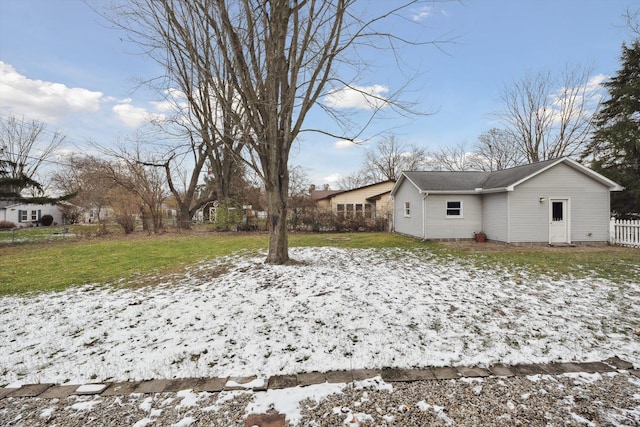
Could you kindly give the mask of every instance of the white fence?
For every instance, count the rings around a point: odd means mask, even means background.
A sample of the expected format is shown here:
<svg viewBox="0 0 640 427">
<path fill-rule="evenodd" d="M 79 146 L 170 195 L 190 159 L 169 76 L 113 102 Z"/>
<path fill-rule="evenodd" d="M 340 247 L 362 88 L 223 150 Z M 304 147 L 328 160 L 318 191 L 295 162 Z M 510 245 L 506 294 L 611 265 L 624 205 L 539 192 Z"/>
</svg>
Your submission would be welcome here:
<svg viewBox="0 0 640 427">
<path fill-rule="evenodd" d="M 617 220 L 611 217 L 610 224 L 610 243 L 614 245 L 618 245 L 636 247 L 640 247 L 640 220 Z"/>
</svg>

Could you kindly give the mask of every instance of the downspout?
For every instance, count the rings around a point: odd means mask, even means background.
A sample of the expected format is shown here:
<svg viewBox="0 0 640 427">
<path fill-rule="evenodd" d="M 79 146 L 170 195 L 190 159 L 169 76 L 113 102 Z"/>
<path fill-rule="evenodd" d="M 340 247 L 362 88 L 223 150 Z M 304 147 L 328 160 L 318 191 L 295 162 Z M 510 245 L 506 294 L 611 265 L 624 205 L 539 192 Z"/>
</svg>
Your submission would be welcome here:
<svg viewBox="0 0 640 427">
<path fill-rule="evenodd" d="M 396 214 L 395 209 L 396 204 L 395 203 L 395 197 L 394 195 L 390 195 L 391 202 L 391 206 L 394 208 L 391 211 L 391 222 L 389 231 L 390 233 L 395 232 L 395 218 Z"/>
<path fill-rule="evenodd" d="M 507 243 L 511 244 L 511 197 L 511 192 L 507 191 L 507 235 L 506 237 Z"/>
<path fill-rule="evenodd" d="M 426 199 L 428 195 L 428 191 L 423 193 L 422 204 L 422 239 L 425 240 L 427 239 L 426 226 L 426 215 L 427 209 Z"/>
</svg>

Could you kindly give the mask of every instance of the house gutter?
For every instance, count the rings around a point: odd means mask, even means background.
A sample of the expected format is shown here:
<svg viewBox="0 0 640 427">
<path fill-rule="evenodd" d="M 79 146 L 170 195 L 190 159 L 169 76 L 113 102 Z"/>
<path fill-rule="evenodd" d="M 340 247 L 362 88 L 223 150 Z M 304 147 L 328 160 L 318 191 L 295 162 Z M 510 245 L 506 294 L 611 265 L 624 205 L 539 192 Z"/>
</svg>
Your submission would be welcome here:
<svg viewBox="0 0 640 427">
<path fill-rule="evenodd" d="M 480 188 L 476 188 L 472 190 L 429 190 L 428 192 L 429 194 L 452 195 L 460 195 L 483 194 L 494 193 L 510 191 L 514 190 L 513 185 L 508 187 L 490 188 L 491 189 Z M 421 193 L 428 193 L 425 191 L 421 191 Z"/>
</svg>

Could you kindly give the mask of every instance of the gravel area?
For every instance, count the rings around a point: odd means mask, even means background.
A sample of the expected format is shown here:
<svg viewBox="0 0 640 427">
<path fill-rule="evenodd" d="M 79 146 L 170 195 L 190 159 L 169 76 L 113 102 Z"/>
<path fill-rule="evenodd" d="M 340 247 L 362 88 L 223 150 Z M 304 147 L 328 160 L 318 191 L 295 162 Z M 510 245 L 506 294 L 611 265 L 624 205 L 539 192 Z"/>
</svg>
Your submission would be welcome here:
<svg viewBox="0 0 640 427">
<path fill-rule="evenodd" d="M 407 383 L 382 383 L 376 382 L 349 384 L 342 391 L 316 401 L 311 399 L 300 401 L 299 426 L 414 426 L 437 425 L 476 426 L 480 425 L 505 426 L 521 425 L 526 426 L 640 426 L 640 379 L 625 371 L 602 374 L 566 374 L 557 376 L 543 375 L 519 377 L 491 377 L 480 379 L 432 380 Z M 244 426 L 248 407 L 260 393 L 245 392 L 198 393 L 183 391 L 177 393 L 137 394 L 110 397 L 98 396 L 72 396 L 66 399 L 8 398 L 0 400 L 0 425 L 5 426 L 147 426 Z"/>
</svg>

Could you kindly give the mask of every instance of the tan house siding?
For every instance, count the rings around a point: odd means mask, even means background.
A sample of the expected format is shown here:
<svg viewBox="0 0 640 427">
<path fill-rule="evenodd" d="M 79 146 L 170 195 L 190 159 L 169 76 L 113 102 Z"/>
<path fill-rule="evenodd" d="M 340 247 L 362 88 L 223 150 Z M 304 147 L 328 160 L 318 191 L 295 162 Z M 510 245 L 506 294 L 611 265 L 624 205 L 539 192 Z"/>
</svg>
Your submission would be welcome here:
<svg viewBox="0 0 640 427">
<path fill-rule="evenodd" d="M 352 190 L 342 192 L 332 195 L 327 199 L 329 206 L 322 205 L 331 209 L 334 213 L 338 213 L 338 205 L 353 205 L 362 204 L 360 205 L 370 204 L 374 217 L 389 217 L 393 209 L 393 203 L 389 193 L 393 187 L 394 182 L 388 181 L 367 186 Z M 321 208 L 320 203 L 317 207 Z"/>
<path fill-rule="evenodd" d="M 318 209 L 323 210 L 329 210 L 331 207 L 331 203 L 330 199 L 318 199 L 320 200 L 316 200 L 316 205 Z"/>
</svg>

